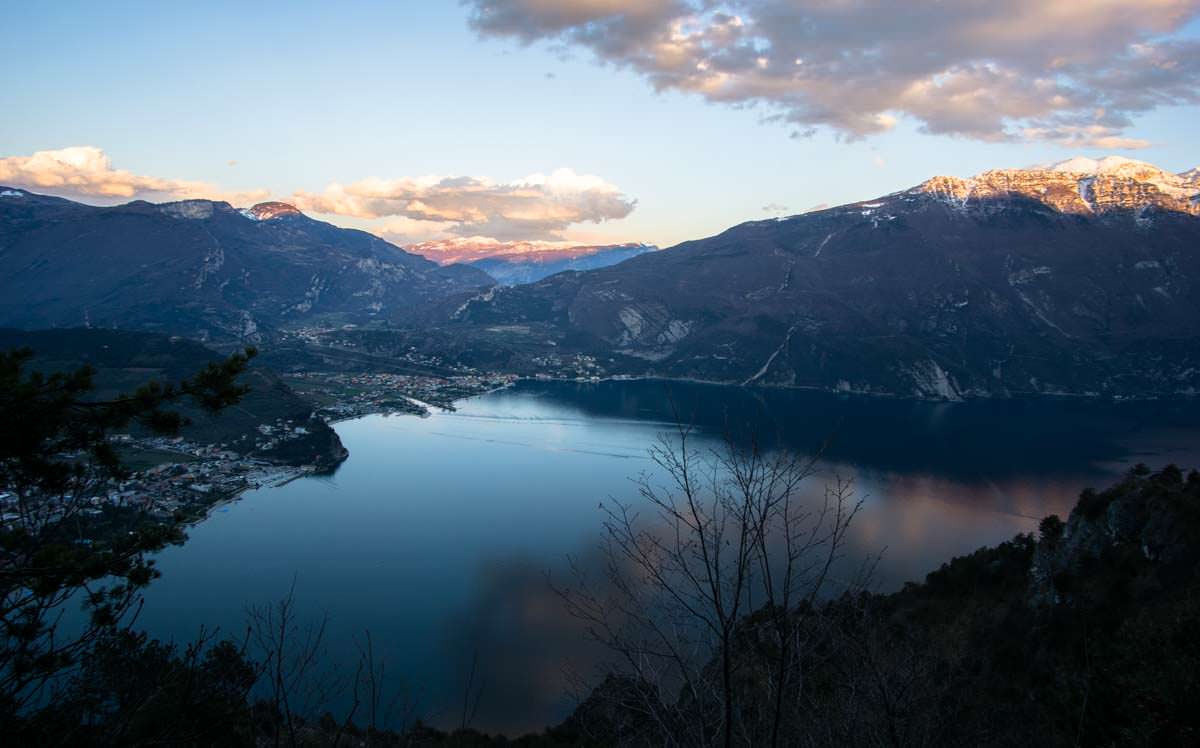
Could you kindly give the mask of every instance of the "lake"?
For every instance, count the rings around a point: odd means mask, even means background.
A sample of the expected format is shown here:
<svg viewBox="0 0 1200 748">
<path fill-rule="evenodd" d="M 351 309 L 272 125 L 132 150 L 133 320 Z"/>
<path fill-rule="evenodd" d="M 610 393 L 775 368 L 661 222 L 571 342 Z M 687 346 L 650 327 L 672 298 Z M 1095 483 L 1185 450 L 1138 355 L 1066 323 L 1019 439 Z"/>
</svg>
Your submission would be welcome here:
<svg viewBox="0 0 1200 748">
<path fill-rule="evenodd" d="M 646 448 L 679 417 L 692 425 L 705 445 L 718 446 L 724 434 L 811 453 L 826 444 L 811 491 L 836 475 L 853 479 L 865 506 L 851 529 L 849 559 L 884 551 L 874 585 L 883 592 L 919 579 L 951 557 L 1034 530 L 1041 516 L 1067 513 L 1084 486 L 1102 487 L 1134 463 L 1200 465 L 1200 408 L 1194 403 L 1101 404 L 1067 400 L 925 403 L 652 381 L 588 383 L 529 382 L 460 402 L 457 411 L 424 417 L 370 416 L 336 425 L 351 456 L 334 474 L 247 493 L 192 529 L 187 544 L 159 554 L 162 577 L 151 586 L 138 624 L 157 637 L 194 639 L 201 625 L 238 638 L 246 629 L 246 607 L 280 600 L 294 584 L 297 607 L 308 622 L 327 616 L 327 661 L 353 670 L 357 640 L 369 629 L 376 657 L 386 661 L 387 684 L 405 687 L 394 718 L 419 714 L 437 726 L 460 725 L 467 682 L 482 688 L 471 726 L 512 733 L 558 722 L 571 710 L 573 685 L 594 677 L 600 653 L 587 643 L 579 624 L 566 615 L 548 580 L 568 583 L 567 558 L 595 559 L 604 500 L 637 501 L 633 478 L 652 468 Z"/>
</svg>

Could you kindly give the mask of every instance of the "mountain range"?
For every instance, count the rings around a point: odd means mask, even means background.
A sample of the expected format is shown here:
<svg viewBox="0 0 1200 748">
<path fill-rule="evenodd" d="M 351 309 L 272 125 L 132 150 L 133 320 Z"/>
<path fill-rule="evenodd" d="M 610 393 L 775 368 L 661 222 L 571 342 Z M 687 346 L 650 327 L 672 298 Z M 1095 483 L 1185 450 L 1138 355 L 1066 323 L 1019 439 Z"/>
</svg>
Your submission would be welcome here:
<svg viewBox="0 0 1200 748">
<path fill-rule="evenodd" d="M 658 250 L 655 246 L 635 243 L 613 245 L 572 247 L 561 249 L 496 254 L 471 261 L 470 265 L 485 271 L 501 285 L 507 286 L 531 283 L 567 270 L 584 271 L 608 267 L 645 253 Z"/>
<path fill-rule="evenodd" d="M 333 333 L 356 352 L 389 355 L 408 350 L 443 360 L 528 374 L 661 377 L 946 399 L 1033 394 L 1132 396 L 1189 394 L 1200 390 L 1200 170 L 1173 174 L 1139 161 L 1112 157 L 982 173 L 974 178 L 938 177 L 884 197 L 785 218 L 744 223 L 717 235 L 656 252 L 638 244 L 579 257 L 511 257 L 445 267 L 368 234 L 317 222 L 284 203 L 266 203 L 241 211 L 221 202 L 132 203 L 107 209 L 0 187 L 0 324 L 24 328 L 93 325 L 164 331 L 204 339 L 267 340 L 274 331 L 305 326 L 358 329 Z M 624 251 L 636 256 L 597 269 Z"/>
<path fill-rule="evenodd" d="M 362 231 L 340 228 L 310 218 L 284 203 L 263 203 L 241 211 L 224 202 L 193 200 L 160 204 L 137 201 L 114 207 L 97 207 L 0 186 L 0 325 L 28 328 L 95 326 L 160 331 L 204 339 L 241 339 L 257 343 L 278 328 L 308 324 L 362 323 L 399 318 L 449 297 L 493 285 L 484 271 L 460 265 L 441 266 Z"/>
<path fill-rule="evenodd" d="M 408 250 L 444 264 L 461 263 L 475 266 L 487 272 L 501 285 L 516 285 L 533 282 L 565 270 L 590 270 L 609 266 L 646 252 L 658 250 L 656 246 L 633 242 L 603 245 L 577 244 L 561 241 L 534 240 L 522 241 L 501 241 L 487 237 L 456 237 L 426 241 L 408 245 Z"/>
<path fill-rule="evenodd" d="M 1130 395 L 1194 393 L 1200 388 L 1200 181 L 1195 170 L 1176 175 L 1141 162 L 1112 157 L 1096 161 L 1083 158 L 1032 169 L 989 171 L 969 180 L 941 176 L 885 197 L 787 218 L 741 224 L 713 237 L 637 257 L 609 268 L 553 276 L 529 285 L 494 289 L 443 312 L 437 339 L 461 356 L 482 355 L 475 363 L 533 372 L 582 360 L 596 375 L 656 376 L 936 398 L 1031 394 Z"/>
</svg>

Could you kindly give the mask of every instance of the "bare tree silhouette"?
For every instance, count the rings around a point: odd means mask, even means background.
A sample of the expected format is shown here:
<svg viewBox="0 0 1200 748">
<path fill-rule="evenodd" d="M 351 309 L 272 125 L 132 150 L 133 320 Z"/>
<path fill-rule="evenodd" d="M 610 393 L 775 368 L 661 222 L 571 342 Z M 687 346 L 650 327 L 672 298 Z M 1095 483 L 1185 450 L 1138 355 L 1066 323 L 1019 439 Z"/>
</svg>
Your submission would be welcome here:
<svg viewBox="0 0 1200 748">
<path fill-rule="evenodd" d="M 728 436 L 720 449 L 697 448 L 692 427 L 680 425 L 662 437 L 649 451 L 661 477 L 645 473 L 636 480 L 639 496 L 652 513 L 643 514 L 630 504 L 615 501 L 604 504 L 603 572 L 597 580 L 575 563 L 573 585 L 557 588 L 571 613 L 586 622 L 589 634 L 617 655 L 617 673 L 597 693 L 608 693 L 627 714 L 636 714 L 641 724 L 630 734 L 633 743 L 699 746 L 744 744 L 778 746 L 784 742 L 785 721 L 804 689 L 804 660 L 825 635 L 819 598 L 832 593 L 833 571 L 845 548 L 848 528 L 862 505 L 852 482 L 836 476 L 814 501 L 802 489 L 813 476 L 820 453 L 806 456 L 790 450 L 765 450 L 756 439 L 744 446 Z M 840 581 L 842 594 L 864 588 L 871 568 L 869 563 L 850 579 Z"/>
</svg>

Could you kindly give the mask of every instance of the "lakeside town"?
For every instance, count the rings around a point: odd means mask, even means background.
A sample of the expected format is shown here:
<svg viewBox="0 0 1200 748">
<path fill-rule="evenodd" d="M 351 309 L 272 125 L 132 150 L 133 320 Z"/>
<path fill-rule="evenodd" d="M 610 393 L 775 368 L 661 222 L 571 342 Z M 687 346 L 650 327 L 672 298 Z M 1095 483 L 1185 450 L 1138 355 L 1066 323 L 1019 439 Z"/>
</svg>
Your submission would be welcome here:
<svg viewBox="0 0 1200 748">
<path fill-rule="evenodd" d="M 452 411 L 454 401 L 511 386 L 517 380 L 514 375 L 482 373 L 445 377 L 369 373 L 315 372 L 289 375 L 286 382 L 315 408 L 309 421 L 287 417 L 259 424 L 253 432 L 213 444 L 177 437 L 114 434 L 108 439 L 131 473 L 116 479 L 96 472 L 79 485 L 68 509 L 59 497 L 60 508 L 42 502 L 35 514 L 39 522 L 62 519 L 63 512 L 72 511 L 79 520 L 76 542 L 89 545 L 113 531 L 127 526 L 132 515 L 166 521 L 196 522 L 204 519 L 213 508 L 251 489 L 281 485 L 322 469 L 313 464 L 295 464 L 280 457 L 288 443 L 309 438 L 313 420 L 329 424 L 378 413 L 429 416 L 433 409 Z M 23 507 L 39 504 L 39 497 L 27 495 L 24 503 L 14 491 L 0 492 L 0 526 L 15 527 L 30 523 L 32 515 Z M 72 459 L 83 459 L 83 455 L 63 455 Z"/>
<path fill-rule="evenodd" d="M 475 373 L 444 377 L 387 373 L 304 372 L 283 375 L 283 379 L 298 394 L 318 407 L 317 414 L 327 422 L 331 423 L 375 413 L 403 413 L 428 416 L 433 408 L 453 411 L 455 401 L 511 386 L 517 379 L 516 375 L 493 373 Z"/>
<path fill-rule="evenodd" d="M 100 522 L 131 511 L 156 519 L 189 521 L 202 519 L 212 505 L 235 497 L 245 490 L 281 484 L 315 471 L 314 467 L 283 465 L 212 445 L 203 445 L 176 437 L 137 438 L 127 434 L 117 434 L 110 439 L 117 451 L 135 468 L 128 477 L 114 479 L 97 475 L 84 479 L 77 489 L 78 501 L 72 501 L 72 508 L 82 519 Z M 5 525 L 23 521 L 19 498 L 14 492 L 0 493 L 0 517 Z M 38 520 L 59 519 L 52 510 L 38 513 Z"/>
</svg>

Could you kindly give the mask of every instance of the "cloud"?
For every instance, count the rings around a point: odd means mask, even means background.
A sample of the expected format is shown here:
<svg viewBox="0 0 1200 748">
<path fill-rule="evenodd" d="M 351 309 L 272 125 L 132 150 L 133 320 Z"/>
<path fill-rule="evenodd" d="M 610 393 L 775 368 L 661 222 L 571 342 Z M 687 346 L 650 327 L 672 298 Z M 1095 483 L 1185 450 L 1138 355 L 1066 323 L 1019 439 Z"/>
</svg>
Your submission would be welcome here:
<svg viewBox="0 0 1200 748">
<path fill-rule="evenodd" d="M 598 223 L 628 216 L 637 203 L 600 177 L 578 174 L 569 169 L 559 169 L 548 175 L 536 174 L 512 182 L 498 183 L 483 177 L 434 176 L 393 179 L 372 178 L 346 185 L 333 183 L 320 193 L 296 192 L 292 201 L 302 210 L 367 219 L 393 218 L 380 229 L 393 235 L 412 237 L 436 228 L 438 233 L 459 236 L 487 236 L 499 240 L 522 239 L 559 240 L 563 230 L 574 224 L 588 222 Z"/>
<path fill-rule="evenodd" d="M 499 183 L 484 177 L 433 176 L 395 179 L 368 179 L 348 185 L 333 183 L 319 193 L 295 192 L 292 201 L 300 210 L 363 219 L 360 225 L 399 244 L 456 238 L 484 239 L 495 245 L 516 241 L 539 241 L 574 246 L 580 241 L 568 242 L 563 231 L 578 223 L 598 223 L 627 217 L 637 203 L 600 177 L 559 169 L 549 174 L 534 174 L 515 181 Z M 76 146 L 36 152 L 28 156 L 0 157 L 0 184 L 104 204 L 113 204 L 140 198 L 156 202 L 189 199 L 222 200 L 241 207 L 270 199 L 269 191 L 228 192 L 206 182 L 140 175 L 114 168 L 108 155 L 100 147 Z"/>
<path fill-rule="evenodd" d="M 102 149 L 90 146 L 76 146 L 53 150 L 38 151 L 29 156 L 0 157 L 0 184 L 50 192 L 61 196 L 86 199 L 98 199 L 102 202 L 116 202 L 140 198 L 152 200 L 209 199 L 226 201 L 236 205 L 246 205 L 265 200 L 270 194 L 265 190 L 242 192 L 225 192 L 208 183 L 139 175 L 113 168 L 109 157 Z"/>
<path fill-rule="evenodd" d="M 543 42 L 591 51 L 599 61 L 640 73 L 655 89 L 695 93 L 712 102 L 766 107 L 769 119 L 787 123 L 803 136 L 823 127 L 851 140 L 887 130 L 902 116 L 916 122 L 923 131 L 989 141 L 1040 140 L 1072 147 L 1137 147 L 1144 142 L 1123 136 L 1134 115 L 1163 106 L 1200 103 L 1200 41 L 1179 37 L 1178 32 L 1200 13 L 1200 0 L 960 0 L 948 3 L 943 0 L 727 0 L 468 0 L 471 26 L 482 36 L 510 38 L 525 44 Z"/>
<path fill-rule="evenodd" d="M 1136 150 L 1148 147 L 1152 144 L 1148 140 L 1114 134 L 1111 129 L 1100 125 L 1063 125 L 1048 127 L 1029 127 L 1022 131 L 1022 135 L 1029 140 L 1050 140 L 1066 147 L 1087 147 L 1111 150 Z"/>
</svg>

